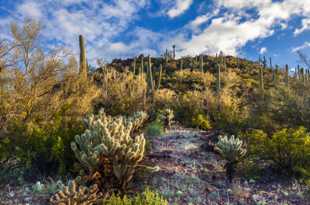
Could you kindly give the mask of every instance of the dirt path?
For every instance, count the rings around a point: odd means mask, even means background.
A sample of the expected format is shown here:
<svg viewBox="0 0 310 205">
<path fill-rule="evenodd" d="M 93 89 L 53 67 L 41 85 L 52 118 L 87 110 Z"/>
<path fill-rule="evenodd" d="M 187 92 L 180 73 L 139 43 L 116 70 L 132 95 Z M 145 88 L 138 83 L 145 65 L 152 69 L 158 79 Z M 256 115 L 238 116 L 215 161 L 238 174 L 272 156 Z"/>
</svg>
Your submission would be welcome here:
<svg viewBox="0 0 310 205">
<path fill-rule="evenodd" d="M 258 184 L 253 180 L 248 181 L 244 180 L 236 179 L 233 185 L 226 182 L 224 168 L 224 163 L 217 154 L 211 151 L 207 151 L 206 145 L 213 133 L 208 133 L 197 130 L 189 129 L 182 129 L 178 128 L 177 130 L 170 130 L 164 136 L 152 137 L 151 140 L 152 147 L 148 157 L 151 162 L 159 166 L 162 169 L 148 178 L 146 184 L 157 190 L 169 200 L 170 204 L 190 205 L 223 204 L 308 204 L 304 198 L 301 186 L 294 184 L 287 186 L 275 183 L 265 184 Z"/>
</svg>

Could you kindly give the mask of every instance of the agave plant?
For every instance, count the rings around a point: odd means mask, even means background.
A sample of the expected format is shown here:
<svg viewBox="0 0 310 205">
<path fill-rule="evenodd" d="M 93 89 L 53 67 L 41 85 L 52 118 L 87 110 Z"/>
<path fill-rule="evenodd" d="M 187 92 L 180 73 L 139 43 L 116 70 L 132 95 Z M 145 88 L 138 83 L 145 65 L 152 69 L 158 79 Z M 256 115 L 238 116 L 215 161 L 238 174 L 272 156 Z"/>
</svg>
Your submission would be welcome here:
<svg viewBox="0 0 310 205">
<path fill-rule="evenodd" d="M 232 182 L 233 176 L 235 172 L 236 166 L 240 160 L 244 157 L 246 153 L 246 149 L 244 147 L 243 141 L 237 138 L 233 135 L 229 138 L 228 136 L 219 136 L 219 140 L 215 147 L 216 149 L 223 158 L 227 161 L 225 165 L 226 171 L 227 176 L 229 181 Z"/>
</svg>

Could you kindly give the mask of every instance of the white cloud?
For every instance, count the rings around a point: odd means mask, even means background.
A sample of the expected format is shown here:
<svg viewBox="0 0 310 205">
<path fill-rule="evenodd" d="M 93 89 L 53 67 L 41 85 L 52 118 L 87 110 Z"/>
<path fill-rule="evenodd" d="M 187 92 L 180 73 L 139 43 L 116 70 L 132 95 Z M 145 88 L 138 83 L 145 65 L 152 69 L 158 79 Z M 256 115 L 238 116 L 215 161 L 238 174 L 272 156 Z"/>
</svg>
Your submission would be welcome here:
<svg viewBox="0 0 310 205">
<path fill-rule="evenodd" d="M 259 53 L 261 54 L 265 54 L 267 52 L 267 48 L 265 47 L 263 47 L 261 48 Z"/>
<path fill-rule="evenodd" d="M 176 0 L 174 7 L 170 9 L 167 13 L 167 14 L 170 18 L 174 18 L 182 14 L 187 10 L 188 10 L 193 2 L 193 0 Z"/>
<path fill-rule="evenodd" d="M 298 51 L 301 50 L 308 48 L 310 48 L 310 42 L 306 42 L 302 45 L 294 48 L 292 50 L 293 53 Z"/>
<path fill-rule="evenodd" d="M 299 28 L 295 29 L 294 34 L 296 36 L 302 33 L 307 30 L 310 30 L 310 18 L 306 18 L 308 19 L 303 19 L 302 22 L 302 26 Z"/>
<path fill-rule="evenodd" d="M 32 1 L 26 1 L 26 2 L 20 5 L 17 10 L 25 16 L 29 18 L 35 19 L 39 20 L 42 16 L 42 14 L 40 6 L 36 3 Z"/>
<path fill-rule="evenodd" d="M 217 8 L 224 9 L 225 12 L 214 17 L 209 25 L 206 26 L 198 32 L 193 27 L 194 35 L 187 35 L 188 31 L 182 33 L 182 31 L 176 36 L 171 38 L 170 42 L 176 42 L 177 46 L 181 49 L 180 55 L 191 55 L 205 52 L 210 54 L 214 54 L 222 51 L 227 54 L 235 55 L 238 54 L 238 50 L 244 46 L 249 42 L 264 38 L 273 35 L 276 31 L 277 28 L 285 29 L 285 26 L 290 19 L 294 16 L 310 16 L 310 1 L 306 0 L 294 1 L 296 0 L 285 0 L 281 2 L 272 2 L 272 0 L 263 0 L 259 1 L 253 0 L 215 0 L 215 4 Z M 208 19 L 205 15 L 202 15 L 190 23 L 193 25 L 200 25 Z M 253 9 L 257 11 L 256 15 L 252 13 L 247 13 L 245 9 Z"/>
<path fill-rule="evenodd" d="M 263 7 L 267 6 L 268 4 L 269 6 L 272 1 L 273 0 L 215 0 L 216 4 L 220 6 L 224 6 L 228 8 L 241 9 L 246 8 Z"/>
<path fill-rule="evenodd" d="M 108 1 L 96 0 L 22 0 L 11 8 L 11 13 L 7 12 L 9 17 L 1 17 L 0 25 L 8 29 L 8 22 L 13 19 L 23 19 L 27 17 L 38 19 L 42 22 L 43 28 L 42 34 L 47 46 L 51 40 L 55 44 L 67 47 L 78 53 L 78 35 L 83 34 L 87 41 L 87 48 L 89 59 L 100 57 L 108 59 L 116 57 L 127 57 L 142 53 L 156 55 L 160 54 L 164 49 L 176 43 L 180 55 L 194 55 L 205 52 L 212 54 L 222 51 L 227 54 L 237 55 L 240 49 L 249 43 L 272 35 L 281 29 L 292 28 L 291 19 L 296 16 L 303 18 L 301 25 L 295 31 L 296 36 L 310 28 L 310 0 L 284 0 L 280 1 L 264 0 L 214 0 L 203 4 L 206 9 L 197 9 L 198 15 L 187 22 L 172 30 L 168 27 L 163 27 L 157 32 L 135 25 L 135 20 L 140 19 L 141 9 L 149 9 L 150 0 L 112 0 Z M 193 0 L 160 0 L 158 11 L 146 10 L 142 13 L 154 13 L 158 15 L 147 15 L 147 18 L 156 18 L 160 15 L 173 21 L 175 17 L 182 15 L 193 6 Z M 1 28 L 0 36 L 7 36 L 7 32 Z"/>
</svg>

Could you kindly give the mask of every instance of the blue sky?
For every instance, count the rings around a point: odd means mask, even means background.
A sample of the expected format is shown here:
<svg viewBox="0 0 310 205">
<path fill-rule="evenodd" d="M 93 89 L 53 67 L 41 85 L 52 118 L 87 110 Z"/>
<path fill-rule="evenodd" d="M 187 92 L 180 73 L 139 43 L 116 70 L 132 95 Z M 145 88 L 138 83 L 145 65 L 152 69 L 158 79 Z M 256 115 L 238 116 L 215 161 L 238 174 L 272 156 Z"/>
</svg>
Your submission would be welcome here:
<svg viewBox="0 0 310 205">
<path fill-rule="evenodd" d="M 31 18 L 40 21 L 42 25 L 41 40 L 46 50 L 61 46 L 68 48 L 73 54 L 78 54 L 78 35 L 83 34 L 87 40 L 88 57 L 92 63 L 97 58 L 108 60 L 115 58 L 124 58 L 134 56 L 141 53 L 159 56 L 168 48 L 175 44 L 177 48 L 177 57 L 205 53 L 211 55 L 221 51 L 228 55 L 237 55 L 252 59 L 257 59 L 259 55 L 265 55 L 272 58 L 274 62 L 282 66 L 287 63 L 293 66 L 299 63 L 296 51 L 301 50 L 310 57 L 310 0 L 166 0 L 44 0 L 0 0 L 0 38 L 10 38 L 8 25 L 13 21 L 21 23 L 24 19 Z"/>
</svg>

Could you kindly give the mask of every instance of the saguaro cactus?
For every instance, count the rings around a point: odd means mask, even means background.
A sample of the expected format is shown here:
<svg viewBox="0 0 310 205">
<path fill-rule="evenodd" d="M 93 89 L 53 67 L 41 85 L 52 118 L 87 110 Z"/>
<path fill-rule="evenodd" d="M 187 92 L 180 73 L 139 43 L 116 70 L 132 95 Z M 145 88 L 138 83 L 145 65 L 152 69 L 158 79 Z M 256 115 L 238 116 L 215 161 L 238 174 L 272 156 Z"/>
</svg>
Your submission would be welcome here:
<svg viewBox="0 0 310 205">
<path fill-rule="evenodd" d="M 84 44 L 84 39 L 82 35 L 79 35 L 79 39 L 80 55 L 80 72 L 79 70 L 80 76 L 84 77 L 82 78 L 87 78 L 88 73 L 88 69 L 86 55 L 86 50 Z"/>
<path fill-rule="evenodd" d="M 163 66 L 164 65 L 160 64 L 159 76 L 158 80 L 158 84 L 157 89 L 160 89 L 161 85 L 162 74 Z"/>
<path fill-rule="evenodd" d="M 173 59 L 177 58 L 176 57 L 176 45 L 171 46 L 173 47 Z"/>
<path fill-rule="evenodd" d="M 289 68 L 287 64 L 285 66 L 285 83 L 288 88 L 289 85 Z"/>
<path fill-rule="evenodd" d="M 136 70 L 136 57 L 134 57 L 133 64 L 133 74 L 135 74 Z"/>
<path fill-rule="evenodd" d="M 183 68 L 183 59 L 181 59 L 180 62 L 180 69 L 182 72 Z"/>
<path fill-rule="evenodd" d="M 217 95 L 219 96 L 221 89 L 221 65 L 220 64 L 216 64 L 217 66 L 217 78 L 215 79 L 217 79 L 216 83 L 216 87 Z"/>
<path fill-rule="evenodd" d="M 153 74 L 152 67 L 151 56 L 148 56 L 148 79 L 149 89 L 151 90 L 148 90 L 152 92 L 154 91 L 154 87 Z"/>
<path fill-rule="evenodd" d="M 200 57 L 200 68 L 201 72 L 204 72 L 204 58 L 202 54 Z"/>
<path fill-rule="evenodd" d="M 262 66 L 259 66 L 259 75 L 260 89 L 263 95 L 264 92 L 264 70 Z"/>
</svg>

